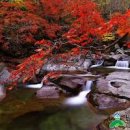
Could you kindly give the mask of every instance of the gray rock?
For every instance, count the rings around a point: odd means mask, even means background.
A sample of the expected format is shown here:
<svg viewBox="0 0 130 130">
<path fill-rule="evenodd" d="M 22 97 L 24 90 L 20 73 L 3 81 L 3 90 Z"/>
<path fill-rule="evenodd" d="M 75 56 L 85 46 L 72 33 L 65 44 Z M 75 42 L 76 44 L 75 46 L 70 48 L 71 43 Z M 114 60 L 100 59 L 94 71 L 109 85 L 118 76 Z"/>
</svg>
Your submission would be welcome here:
<svg viewBox="0 0 130 130">
<path fill-rule="evenodd" d="M 127 56 L 128 57 L 127 55 L 123 54 L 114 54 L 112 55 L 103 55 L 104 58 L 108 60 L 111 59 L 118 60 L 122 58 Z"/>
<path fill-rule="evenodd" d="M 59 92 L 60 92 L 58 88 L 57 87 L 49 86 L 44 86 L 36 92 L 37 99 L 38 98 L 42 99 L 47 98 L 59 98 Z"/>
<path fill-rule="evenodd" d="M 81 87 L 85 84 L 85 80 L 82 78 L 80 78 L 76 77 L 78 78 L 68 77 L 64 77 L 60 80 L 59 85 L 64 85 L 73 89 L 78 88 L 76 87 Z"/>
<path fill-rule="evenodd" d="M 2 101 L 6 96 L 6 91 L 3 85 L 0 85 L 0 101 Z"/>
<path fill-rule="evenodd" d="M 118 110 L 125 109 L 129 107 L 130 107 L 130 73 L 128 72 L 113 72 L 108 75 L 108 76 L 100 78 L 96 81 L 95 86 L 93 87 L 91 92 L 89 96 L 89 102 L 98 109 L 103 110 L 107 110 L 111 109 L 112 111 L 114 110 Z"/>
<path fill-rule="evenodd" d="M 100 110 L 106 111 L 110 110 L 108 111 L 112 110 L 112 111 L 121 109 L 125 109 L 129 107 L 130 107 L 130 101 L 126 99 L 123 99 L 112 96 L 107 95 L 103 94 L 93 93 L 95 94 L 90 94 L 89 99 L 89 100 L 96 108 Z"/>
<path fill-rule="evenodd" d="M 128 98 L 130 99 L 130 74 L 129 72 L 112 72 L 114 73 L 110 73 L 106 78 L 102 78 L 98 79 L 96 86 L 96 91 L 100 93 L 109 94 L 120 97 Z"/>
<path fill-rule="evenodd" d="M 107 80 L 116 79 L 120 79 L 129 80 L 130 82 L 130 72 L 112 72 L 114 73 L 110 73 L 106 78 Z"/>
<path fill-rule="evenodd" d="M 91 60 L 89 59 L 84 59 L 80 56 L 76 56 L 78 57 L 71 57 L 64 61 L 64 59 L 60 60 L 52 59 L 45 64 L 40 71 L 40 73 L 43 73 L 45 71 L 71 71 L 69 72 L 76 71 L 84 71 L 84 70 L 86 71 L 91 64 Z"/>
<path fill-rule="evenodd" d="M 127 56 L 128 55 L 120 54 L 115 54 L 110 56 L 112 57 L 112 58 L 116 60 L 118 60 L 122 58 Z"/>
</svg>

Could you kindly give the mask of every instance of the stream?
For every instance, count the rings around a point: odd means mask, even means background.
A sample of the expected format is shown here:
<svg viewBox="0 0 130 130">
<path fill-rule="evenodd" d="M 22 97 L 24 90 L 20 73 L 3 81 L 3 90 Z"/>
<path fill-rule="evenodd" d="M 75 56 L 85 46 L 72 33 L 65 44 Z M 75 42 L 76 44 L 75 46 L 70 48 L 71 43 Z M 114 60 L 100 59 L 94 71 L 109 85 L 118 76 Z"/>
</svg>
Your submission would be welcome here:
<svg viewBox="0 0 130 130">
<path fill-rule="evenodd" d="M 69 97 L 62 95 L 57 99 L 39 99 L 35 97 L 36 88 L 41 88 L 42 84 L 42 81 L 40 84 L 32 85 L 32 84 L 22 88 L 20 87 L 17 88 L 12 91 L 7 93 L 7 97 L 0 103 L 0 130 L 95 130 L 96 126 L 101 122 L 108 117 L 108 113 L 103 113 L 103 115 L 100 111 L 96 111 L 88 101 L 87 103 L 87 95 L 91 90 L 92 85 L 93 87 L 93 82 L 92 80 L 88 80 L 82 89 L 77 96 Z M 130 64 L 126 61 L 117 61 L 116 65 L 115 65 L 114 69 L 128 69 L 129 65 Z M 102 62 L 100 62 L 99 65 L 94 65 L 92 68 L 102 65 Z M 108 69 L 111 68 L 110 66 Z"/>
</svg>

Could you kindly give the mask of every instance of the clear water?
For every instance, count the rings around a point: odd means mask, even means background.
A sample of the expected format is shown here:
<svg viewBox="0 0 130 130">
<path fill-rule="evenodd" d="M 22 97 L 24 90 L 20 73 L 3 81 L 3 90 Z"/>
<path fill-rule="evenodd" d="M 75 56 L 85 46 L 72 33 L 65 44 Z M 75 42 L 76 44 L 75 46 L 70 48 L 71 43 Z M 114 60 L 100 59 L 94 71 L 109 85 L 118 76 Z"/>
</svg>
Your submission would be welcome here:
<svg viewBox="0 0 130 130">
<path fill-rule="evenodd" d="M 39 112 L 34 112 L 26 114 L 15 119 L 8 124 L 7 130 L 90 130 L 91 128 L 91 130 L 104 118 L 100 116 L 95 114 L 86 107 L 84 106 L 85 107 L 71 108 L 67 108 L 56 110 L 56 108 L 48 108 L 48 110 L 46 110 Z"/>
<path fill-rule="evenodd" d="M 101 115 L 93 112 L 87 103 L 87 101 L 85 105 L 71 107 L 67 107 L 63 105 L 63 102 L 66 98 L 63 96 L 60 97 L 60 99 L 46 99 L 40 100 L 35 98 L 35 90 L 31 89 L 17 89 L 12 92 L 8 93 L 7 97 L 4 101 L 0 103 L 0 130 L 93 130 L 94 127 L 105 118 Z"/>
</svg>

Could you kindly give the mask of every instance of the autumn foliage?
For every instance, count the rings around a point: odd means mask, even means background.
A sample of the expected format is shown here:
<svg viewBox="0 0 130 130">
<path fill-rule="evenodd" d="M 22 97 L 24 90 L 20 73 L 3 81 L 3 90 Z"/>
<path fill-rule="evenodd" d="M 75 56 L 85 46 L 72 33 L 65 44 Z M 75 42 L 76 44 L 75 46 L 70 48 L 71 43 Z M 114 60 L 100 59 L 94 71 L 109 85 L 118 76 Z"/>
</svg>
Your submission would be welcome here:
<svg viewBox="0 0 130 130">
<path fill-rule="evenodd" d="M 55 38 L 56 36 L 56 32 L 61 28 L 55 23 L 51 23 L 51 24 L 44 18 L 38 15 L 38 8 L 35 3 L 29 2 L 22 3 L 18 4 L 19 3 L 0 2 L 0 44 L 4 51 L 10 54 L 11 55 L 20 56 L 24 55 L 28 52 L 27 48 L 29 49 L 30 47 L 30 50 L 33 45 L 34 47 L 35 42 L 44 38 L 49 39 Z M 26 49 L 25 47 L 26 45 Z"/>
<path fill-rule="evenodd" d="M 118 13 L 114 14 L 110 21 L 110 24 L 114 25 L 112 26 L 117 28 L 115 28 L 116 33 L 120 35 L 121 36 L 128 32 L 129 34 L 130 32 L 130 10 L 129 10 L 124 14 Z"/>
<path fill-rule="evenodd" d="M 75 19 L 72 24 L 70 30 L 63 36 L 66 36 L 70 43 L 74 43 L 79 44 L 82 46 L 88 45 L 87 44 L 92 42 L 94 37 L 97 37 L 97 39 L 100 35 L 98 29 L 100 27 L 104 24 L 104 20 L 101 16 L 100 13 L 97 8 L 96 3 L 94 3 L 89 0 L 83 0 L 82 2 L 79 0 L 77 0 L 77 2 L 74 1 L 70 4 L 72 5 L 71 10 L 72 10 L 71 14 Z"/>
<path fill-rule="evenodd" d="M 19 2 L 13 2 L 0 2 L 0 45 L 3 50 L 8 53 L 12 55 L 19 56 L 23 55 L 27 53 L 32 56 L 26 58 L 24 62 L 19 65 L 16 70 L 11 73 L 13 78 L 17 77 L 21 77 L 23 76 L 22 80 L 25 81 L 31 79 L 35 74 L 41 67 L 47 59 L 47 57 L 53 55 L 53 51 L 60 48 L 61 46 L 55 44 L 54 40 L 61 38 L 65 42 L 64 44 L 75 45 L 69 51 L 75 54 L 79 54 L 81 48 L 88 46 L 96 40 L 101 41 L 104 34 L 108 33 L 112 33 L 121 36 L 126 33 L 130 33 L 130 9 L 125 14 L 117 13 L 113 14 L 109 20 L 105 20 L 102 16 L 98 7 L 96 3 L 95 3 L 90 0 L 34 0 L 36 1 L 31 0 Z M 35 54 L 30 51 L 34 47 Z M 63 28 L 67 25 L 67 29 Z M 36 45 L 39 48 L 35 48 Z M 67 53 L 64 54 L 67 55 Z"/>
</svg>

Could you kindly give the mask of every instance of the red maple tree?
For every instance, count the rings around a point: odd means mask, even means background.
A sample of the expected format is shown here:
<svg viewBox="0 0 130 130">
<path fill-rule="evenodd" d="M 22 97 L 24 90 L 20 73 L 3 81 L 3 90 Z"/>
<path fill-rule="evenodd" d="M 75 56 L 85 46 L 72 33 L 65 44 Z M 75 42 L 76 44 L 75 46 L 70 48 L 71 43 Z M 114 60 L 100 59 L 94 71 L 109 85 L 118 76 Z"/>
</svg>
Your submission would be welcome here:
<svg viewBox="0 0 130 130">
<path fill-rule="evenodd" d="M 55 45 L 53 41 L 58 37 L 56 32 L 63 32 L 60 34 L 60 38 L 65 38 L 63 39 L 67 42 L 63 44 L 72 43 L 70 44 L 75 45 L 69 50 L 71 54 L 79 54 L 80 50 L 80 47 L 88 46 L 88 44 L 92 43 L 96 39 L 100 39 L 105 33 L 112 32 L 121 35 L 127 32 L 130 32 L 130 11 L 128 11 L 124 14 L 119 14 L 112 17 L 109 21 L 105 21 L 101 15 L 99 10 L 97 4 L 89 0 L 39 0 L 36 2 L 30 1 L 25 1 L 19 4 L 15 3 L 5 2 L 0 2 L 0 44 L 4 49 L 8 49 L 13 46 L 21 46 L 21 47 L 29 45 L 30 46 L 36 45 L 40 45 L 40 49 L 35 50 L 37 53 L 30 56 L 26 58 L 24 62 L 19 65 L 15 71 L 13 71 L 11 77 L 17 80 L 20 78 L 24 81 L 31 79 L 46 61 L 48 57 L 52 56 L 54 50 L 61 49 L 62 45 L 59 46 Z M 65 31 L 62 30 L 62 26 L 66 25 L 70 28 Z M 66 53 L 61 54 L 61 57 L 67 57 L 68 52 L 64 52 Z"/>
</svg>

